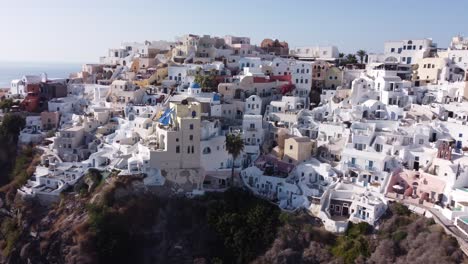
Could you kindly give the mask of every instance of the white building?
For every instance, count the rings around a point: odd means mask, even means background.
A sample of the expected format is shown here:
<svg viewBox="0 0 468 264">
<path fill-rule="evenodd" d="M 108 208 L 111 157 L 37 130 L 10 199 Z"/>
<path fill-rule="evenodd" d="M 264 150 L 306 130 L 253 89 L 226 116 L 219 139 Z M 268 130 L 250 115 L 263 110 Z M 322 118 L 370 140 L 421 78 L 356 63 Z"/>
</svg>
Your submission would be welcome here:
<svg viewBox="0 0 468 264">
<path fill-rule="evenodd" d="M 383 54 L 368 54 L 368 63 L 389 62 L 395 63 L 410 64 L 414 64 L 420 59 L 430 56 L 432 51 L 436 49 L 436 44 L 432 42 L 432 39 L 425 38 L 427 39 L 414 39 L 395 41 L 386 41 L 384 44 L 384 50 Z"/>
<path fill-rule="evenodd" d="M 339 52 L 337 47 L 335 46 L 306 46 L 302 47 L 298 47 L 290 50 L 290 54 L 295 57 L 301 60 L 328 60 L 332 61 L 338 58 Z"/>
</svg>

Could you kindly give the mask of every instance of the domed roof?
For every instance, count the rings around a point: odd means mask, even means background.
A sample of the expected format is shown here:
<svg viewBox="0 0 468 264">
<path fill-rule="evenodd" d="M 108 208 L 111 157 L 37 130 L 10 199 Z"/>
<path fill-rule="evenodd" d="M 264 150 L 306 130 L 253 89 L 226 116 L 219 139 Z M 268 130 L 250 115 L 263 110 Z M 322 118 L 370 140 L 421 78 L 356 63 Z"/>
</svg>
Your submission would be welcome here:
<svg viewBox="0 0 468 264">
<path fill-rule="evenodd" d="M 201 88 L 199 84 L 195 82 L 193 82 L 190 87 L 191 88 Z"/>
</svg>

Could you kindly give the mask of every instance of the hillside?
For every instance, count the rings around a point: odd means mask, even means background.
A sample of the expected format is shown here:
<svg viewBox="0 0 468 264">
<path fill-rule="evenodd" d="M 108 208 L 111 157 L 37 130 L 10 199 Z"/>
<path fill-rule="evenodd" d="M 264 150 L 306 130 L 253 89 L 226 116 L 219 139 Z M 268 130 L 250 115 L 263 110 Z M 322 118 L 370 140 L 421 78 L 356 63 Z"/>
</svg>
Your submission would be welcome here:
<svg viewBox="0 0 468 264">
<path fill-rule="evenodd" d="M 393 205 L 378 231 L 373 230 L 366 224 L 353 225 L 345 236 L 337 236 L 323 230 L 318 220 L 303 213 L 293 215 L 284 213 L 274 206 L 239 189 L 233 189 L 223 193 L 214 193 L 194 199 L 179 197 L 161 197 L 149 192 L 144 186 L 140 178 L 120 178 L 113 176 L 104 181 L 96 171 L 87 175 L 81 186 L 63 196 L 61 201 L 49 208 L 42 207 L 35 202 L 16 199 L 11 208 L 12 216 L 2 214 L 2 263 L 250 263 L 446 263 L 460 263 L 465 259 L 458 247 L 456 240 L 444 234 L 443 230 L 428 219 L 412 214 L 402 205 Z"/>
</svg>

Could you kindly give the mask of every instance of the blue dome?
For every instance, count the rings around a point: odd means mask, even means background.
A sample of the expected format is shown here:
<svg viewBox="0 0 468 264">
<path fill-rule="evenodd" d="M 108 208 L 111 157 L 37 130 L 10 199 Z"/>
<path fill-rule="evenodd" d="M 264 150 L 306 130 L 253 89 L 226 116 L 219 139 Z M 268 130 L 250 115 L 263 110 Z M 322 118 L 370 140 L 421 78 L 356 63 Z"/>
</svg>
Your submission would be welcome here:
<svg viewBox="0 0 468 264">
<path fill-rule="evenodd" d="M 220 95 L 218 94 L 214 94 L 213 97 L 213 101 L 220 101 Z"/>
<path fill-rule="evenodd" d="M 197 83 L 193 82 L 190 87 L 191 88 L 200 88 L 200 85 Z"/>
</svg>

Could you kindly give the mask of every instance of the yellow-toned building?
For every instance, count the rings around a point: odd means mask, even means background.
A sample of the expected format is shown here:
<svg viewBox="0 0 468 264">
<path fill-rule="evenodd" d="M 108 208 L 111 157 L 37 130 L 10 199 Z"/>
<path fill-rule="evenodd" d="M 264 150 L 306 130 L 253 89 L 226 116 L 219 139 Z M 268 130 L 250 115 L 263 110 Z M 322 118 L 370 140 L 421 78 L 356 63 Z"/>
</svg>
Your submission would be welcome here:
<svg viewBox="0 0 468 264">
<path fill-rule="evenodd" d="M 325 77 L 325 83 L 324 85 L 326 89 L 336 89 L 337 87 L 342 85 L 343 77 L 343 71 L 339 68 L 335 66 L 332 66 L 326 70 Z"/>
<path fill-rule="evenodd" d="M 134 84 L 138 86 L 143 87 L 156 83 L 157 84 L 161 84 L 161 80 L 162 82 L 168 75 L 168 68 L 166 65 L 165 67 L 157 68 L 155 73 L 152 75 L 147 79 L 140 80 L 136 80 L 135 79 Z"/>
<path fill-rule="evenodd" d="M 308 137 L 293 137 L 285 139 L 284 149 L 284 153 L 283 160 L 293 164 L 297 164 L 306 161 L 311 158 L 312 154 L 313 146 L 313 141 Z"/>
<path fill-rule="evenodd" d="M 449 62 L 447 58 L 424 58 L 419 60 L 413 74 L 413 80 L 416 86 L 423 85 L 432 84 L 436 84 L 440 80 L 445 80 L 448 76 L 449 67 Z"/>
</svg>

